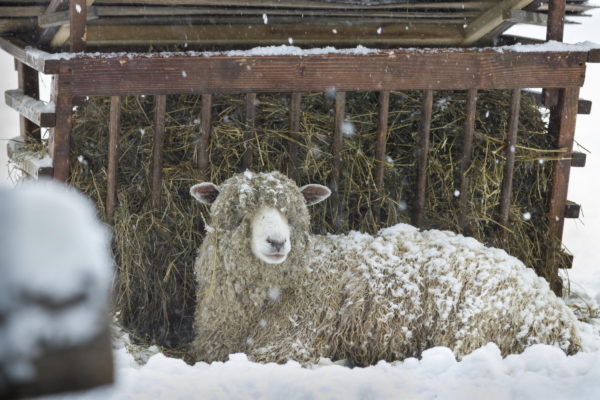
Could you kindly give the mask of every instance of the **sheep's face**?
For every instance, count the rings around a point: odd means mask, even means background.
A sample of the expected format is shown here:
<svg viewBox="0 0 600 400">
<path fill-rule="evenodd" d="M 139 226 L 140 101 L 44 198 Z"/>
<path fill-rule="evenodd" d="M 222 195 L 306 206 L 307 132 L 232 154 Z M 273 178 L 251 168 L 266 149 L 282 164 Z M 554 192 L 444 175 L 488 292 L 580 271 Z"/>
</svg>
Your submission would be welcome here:
<svg viewBox="0 0 600 400">
<path fill-rule="evenodd" d="M 234 256 L 242 257 L 246 254 L 268 264 L 281 264 L 290 259 L 302 258 L 310 228 L 309 216 L 307 206 L 321 202 L 330 195 L 330 190 L 324 186 L 312 184 L 298 188 L 294 182 L 279 172 L 255 174 L 248 171 L 226 180 L 221 186 L 208 182 L 195 185 L 190 189 L 191 195 L 202 203 L 211 205 L 211 226 L 221 234 L 216 235 L 223 240 L 238 244 L 238 251 Z M 230 242 L 227 247 L 232 247 Z"/>
<path fill-rule="evenodd" d="M 287 217 L 278 210 L 270 207 L 261 207 L 256 213 L 252 219 L 251 224 L 251 247 L 253 255 L 261 260 L 269 264 L 279 264 L 285 261 L 291 248 L 290 228 Z"/>
</svg>

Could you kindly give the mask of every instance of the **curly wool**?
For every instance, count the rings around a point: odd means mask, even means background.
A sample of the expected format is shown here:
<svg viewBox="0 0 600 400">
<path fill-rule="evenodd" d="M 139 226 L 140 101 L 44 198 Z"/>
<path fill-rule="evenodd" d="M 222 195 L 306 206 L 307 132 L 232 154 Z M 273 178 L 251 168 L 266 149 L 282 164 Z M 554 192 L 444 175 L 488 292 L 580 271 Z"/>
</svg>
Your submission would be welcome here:
<svg viewBox="0 0 600 400">
<path fill-rule="evenodd" d="M 233 177 L 221 185 L 221 192 L 211 209 L 211 224 L 196 262 L 196 274 L 199 286 L 195 326 L 197 335 L 193 345 L 198 359 L 205 361 L 226 360 L 230 353 L 243 352 L 256 362 L 284 362 L 290 359 L 305 363 L 317 362 L 319 358 L 344 359 L 354 365 L 371 365 L 380 360 L 392 361 L 420 355 L 423 350 L 435 346 L 448 346 L 459 358 L 491 341 L 496 343 L 504 355 L 523 351 L 526 347 L 536 343 L 553 344 L 571 354 L 580 348 L 575 317 L 568 307 L 551 291 L 546 281 L 502 250 L 487 247 L 475 240 L 452 233 L 433 230 L 421 232 L 412 226 L 401 224 L 382 230 L 375 236 L 354 232 L 344 235 L 309 235 L 309 216 L 303 197 L 295 183 L 280 173 L 252 174 L 247 172 Z M 262 206 L 275 207 L 287 216 L 291 229 L 292 250 L 284 263 L 275 266 L 258 260 L 252 253 L 250 245 L 252 215 Z"/>
</svg>

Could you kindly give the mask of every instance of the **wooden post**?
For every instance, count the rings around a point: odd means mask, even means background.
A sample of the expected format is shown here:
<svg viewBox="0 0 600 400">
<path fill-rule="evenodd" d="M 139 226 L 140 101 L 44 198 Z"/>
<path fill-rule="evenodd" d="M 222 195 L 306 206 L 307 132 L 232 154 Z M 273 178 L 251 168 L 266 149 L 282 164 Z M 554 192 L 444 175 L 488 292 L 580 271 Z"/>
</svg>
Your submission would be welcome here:
<svg viewBox="0 0 600 400">
<path fill-rule="evenodd" d="M 289 157 L 288 160 L 288 175 L 291 179 L 296 180 L 298 179 L 298 173 L 299 169 L 298 162 L 298 143 L 300 136 L 300 127 L 301 107 L 302 93 L 298 92 L 293 92 L 291 96 L 290 114 L 289 118 L 290 134 L 290 138 L 288 146 Z"/>
<path fill-rule="evenodd" d="M 252 141 L 254 140 L 256 133 L 255 129 L 256 107 L 256 93 L 248 93 L 246 96 L 246 103 L 245 107 L 246 115 L 246 128 L 244 134 L 244 143 L 246 147 L 242 159 L 242 169 L 245 170 L 251 167 L 253 159 L 254 145 L 253 147 Z"/>
<path fill-rule="evenodd" d="M 462 147 L 462 154 L 460 162 L 459 205 L 459 214 L 458 221 L 463 233 L 467 233 L 468 223 L 466 216 L 467 212 L 467 205 L 469 181 L 467 173 L 471 163 L 472 153 L 472 144 L 475 125 L 477 89 L 468 89 L 466 103 L 466 114 Z"/>
<path fill-rule="evenodd" d="M 336 91 L 335 96 L 335 106 L 334 129 L 331 146 L 332 160 L 332 168 L 329 183 L 329 187 L 332 191 L 331 198 L 332 222 L 334 229 L 338 232 L 342 227 L 339 190 L 339 182 L 342 164 L 341 152 L 343 144 L 343 125 L 345 117 L 345 113 L 346 93 L 341 91 Z"/>
<path fill-rule="evenodd" d="M 503 228 L 501 231 L 501 237 L 505 238 L 508 230 L 507 225 L 508 223 L 512 191 L 516 146 L 519 120 L 521 89 L 512 89 L 511 101 L 510 118 L 508 126 L 508 130 L 505 141 L 505 150 L 506 160 L 501 197 L 500 224 Z"/>
<path fill-rule="evenodd" d="M 22 90 L 24 95 L 31 97 L 37 100 L 39 99 L 39 76 L 37 71 L 15 59 L 15 68 L 18 73 L 18 88 Z M 22 116 L 20 118 L 20 136 L 25 138 L 29 137 L 39 141 L 41 138 L 41 133 L 39 127 L 28 119 Z"/>
<path fill-rule="evenodd" d="M 209 151 L 212 116 L 212 94 L 203 94 L 202 97 L 201 123 L 200 128 L 200 137 L 196 149 L 198 169 L 203 180 L 209 178 Z"/>
<path fill-rule="evenodd" d="M 428 153 L 429 155 L 430 130 L 432 117 L 433 95 L 433 90 L 425 90 L 423 93 L 423 99 L 421 117 L 420 136 L 417 163 L 417 189 L 415 209 L 412 219 L 412 224 L 417 227 L 422 228 L 424 219 L 425 201 L 427 175 Z"/>
<path fill-rule="evenodd" d="M 563 41 L 566 0 L 549 0 L 548 7 L 547 33 L 546 38 L 547 41 L 553 40 L 561 42 Z M 542 102 L 547 107 L 553 107 L 557 105 L 558 99 L 558 89 L 544 89 L 542 95 Z"/>
<path fill-rule="evenodd" d="M 570 157 L 572 152 L 576 121 L 579 88 L 568 88 L 559 90 L 559 102 L 551 117 L 549 127 L 549 131 L 556 139 L 556 148 L 564 150 L 558 154 L 559 160 L 555 162 L 552 178 L 552 184 L 550 195 L 549 211 L 548 215 L 551 232 L 559 239 L 562 239 L 562 235 L 564 220 L 565 205 L 566 201 L 571 163 Z"/>
<path fill-rule="evenodd" d="M 383 203 L 384 179 L 385 166 L 386 148 L 388 133 L 389 104 L 390 96 L 390 91 L 381 91 L 379 94 L 378 121 L 378 127 L 376 136 L 375 157 L 375 184 L 381 201 L 374 202 L 374 216 L 377 222 L 379 223 L 381 219 L 381 207 Z"/>
<path fill-rule="evenodd" d="M 60 181 L 66 182 L 69 176 L 69 160 L 70 144 L 72 125 L 72 117 L 73 97 L 63 94 L 61 88 L 61 75 L 53 75 L 51 96 L 52 100 L 55 104 L 55 113 L 56 115 L 55 128 L 51 129 L 49 138 L 48 151 L 52 159 L 53 169 L 53 178 Z"/>
<path fill-rule="evenodd" d="M 86 30 L 87 8 L 86 0 L 70 0 L 70 19 L 69 23 L 70 39 L 70 52 L 81 52 L 85 51 L 86 43 Z"/>
<path fill-rule="evenodd" d="M 152 175 L 152 207 L 156 210 L 160 209 L 160 196 L 162 181 L 163 142 L 165 126 L 166 100 L 166 95 L 155 95 L 154 123 L 153 164 Z"/>
<path fill-rule="evenodd" d="M 122 100 L 120 96 L 111 96 L 109 131 L 108 156 L 107 185 L 106 212 L 107 222 L 111 224 L 114 222 L 114 216 L 115 206 L 117 199 L 117 180 L 118 158 L 118 143 L 120 134 L 121 116 L 121 104 Z"/>
</svg>

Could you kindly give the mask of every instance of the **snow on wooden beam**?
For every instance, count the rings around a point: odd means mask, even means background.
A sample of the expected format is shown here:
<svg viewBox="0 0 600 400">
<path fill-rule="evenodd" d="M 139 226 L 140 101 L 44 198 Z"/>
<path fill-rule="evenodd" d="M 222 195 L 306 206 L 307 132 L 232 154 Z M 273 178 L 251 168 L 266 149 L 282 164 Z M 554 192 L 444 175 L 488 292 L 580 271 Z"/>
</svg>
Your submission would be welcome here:
<svg viewBox="0 0 600 400">
<path fill-rule="evenodd" d="M 7 105 L 17 111 L 24 117 L 41 127 L 55 127 L 55 108 L 53 103 L 49 103 L 39 100 L 37 100 L 32 97 L 25 95 L 22 89 L 17 89 L 13 90 L 7 90 L 5 93 L 5 100 Z"/>
<path fill-rule="evenodd" d="M 7 37 L 0 37 L 0 48 L 8 53 L 16 59 L 34 69 L 45 74 L 53 74 L 58 72 L 58 60 L 52 58 L 50 54 L 40 50 L 28 48 L 25 42 L 17 38 Z"/>
<path fill-rule="evenodd" d="M 533 0 L 502 0 L 495 6 L 482 13 L 481 15 L 470 22 L 464 30 L 464 36 L 463 45 L 471 45 L 483 38 L 488 33 L 493 30 L 505 20 L 503 14 L 505 10 L 521 9 L 528 5 Z"/>
<path fill-rule="evenodd" d="M 151 56 L 147 55 L 121 54 L 75 57 L 60 61 L 61 90 L 70 95 L 120 95 L 228 92 L 269 92 L 322 91 L 332 88 L 343 91 L 364 90 L 462 90 L 475 87 L 483 89 L 511 89 L 523 87 L 579 87 L 583 84 L 586 60 L 588 56 L 587 51 L 545 51 L 535 52 L 485 49 L 458 49 L 427 51 L 403 50 L 361 52 L 360 48 L 355 54 L 334 53 L 320 54 L 302 53 L 286 55 L 257 55 L 247 52 L 208 56 L 202 53 L 183 53 Z"/>
<path fill-rule="evenodd" d="M 44 154 L 41 158 L 37 155 L 26 153 L 24 149 L 25 143 L 23 137 L 18 136 L 9 140 L 7 146 L 7 153 L 10 160 L 17 168 L 25 173 L 29 176 L 35 179 L 42 177 L 50 178 L 53 174 L 52 160 L 48 154 Z"/>
</svg>

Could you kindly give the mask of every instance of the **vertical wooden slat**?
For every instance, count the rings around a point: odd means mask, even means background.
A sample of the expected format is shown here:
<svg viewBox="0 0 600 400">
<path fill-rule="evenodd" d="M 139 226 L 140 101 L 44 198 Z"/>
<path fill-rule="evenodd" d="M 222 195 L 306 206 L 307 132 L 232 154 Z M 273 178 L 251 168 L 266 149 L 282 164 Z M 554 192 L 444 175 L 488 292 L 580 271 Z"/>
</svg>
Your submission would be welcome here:
<svg viewBox="0 0 600 400">
<path fill-rule="evenodd" d="M 209 150 L 211 129 L 212 117 L 212 94 L 203 94 L 202 97 L 201 123 L 200 128 L 200 137 L 197 146 L 197 165 L 202 179 L 209 179 Z"/>
<path fill-rule="evenodd" d="M 555 162 L 552 177 L 552 182 L 550 191 L 548 217 L 549 221 L 549 230 L 558 240 L 562 240 L 567 195 L 571 163 L 570 156 L 572 152 L 575 130 L 578 102 L 579 88 L 570 88 L 560 89 L 558 93 L 558 105 L 551 110 L 549 125 L 549 134 L 554 136 L 557 149 L 564 149 L 558 154 L 559 160 Z M 552 272 L 550 283 L 552 290 L 558 295 L 562 295 L 562 282 L 558 274 L 558 269 L 562 267 L 557 252 L 550 248 L 547 266 Z"/>
<path fill-rule="evenodd" d="M 152 188 L 152 206 L 155 210 L 160 208 L 160 196 L 162 181 L 163 142 L 165 126 L 166 100 L 166 95 L 156 95 L 155 98 L 154 121 L 154 134 L 153 153 Z"/>
<path fill-rule="evenodd" d="M 425 198 L 427 178 L 427 168 L 430 143 L 430 130 L 432 117 L 433 95 L 433 90 L 425 90 L 423 93 L 423 98 L 421 116 L 419 145 L 417 163 L 417 185 L 415 211 L 412 218 L 412 224 L 420 229 L 423 225 L 425 206 Z"/>
<path fill-rule="evenodd" d="M 516 146 L 519 120 L 521 89 L 513 89 L 511 96 L 510 118 L 508 126 L 508 130 L 505 142 L 505 149 L 506 161 L 501 196 L 500 225 L 506 228 L 508 223 L 512 191 Z M 505 237 L 507 229 L 502 229 L 501 236 Z"/>
<path fill-rule="evenodd" d="M 39 99 L 39 76 L 37 71 L 15 59 L 15 65 L 18 75 L 18 88 L 23 90 L 24 94 L 35 99 Z M 21 115 L 20 120 L 20 136 L 33 138 L 39 141 L 41 138 L 39 127 L 34 123 Z"/>
<path fill-rule="evenodd" d="M 564 222 L 564 216 L 568 187 L 571 164 L 570 158 L 572 151 L 574 139 L 578 102 L 579 88 L 568 88 L 559 90 L 559 102 L 557 106 L 551 114 L 549 129 L 550 133 L 556 137 L 556 147 L 564 150 L 558 154 L 560 160 L 555 162 L 552 178 L 552 186 L 550 192 L 549 212 L 548 215 L 551 232 L 559 239 L 562 239 L 562 234 Z"/>
<path fill-rule="evenodd" d="M 246 129 L 244 133 L 244 141 L 246 148 L 242 158 L 242 169 L 244 170 L 248 169 L 252 165 L 254 148 L 252 141 L 254 140 L 256 132 L 255 131 L 256 105 L 256 93 L 248 93 L 246 96 L 246 102 L 245 106 L 246 116 Z"/>
<path fill-rule="evenodd" d="M 69 23 L 70 39 L 70 52 L 80 52 L 85 51 L 86 39 L 85 37 L 86 33 L 87 7 L 86 0 L 70 0 L 70 19 Z"/>
<path fill-rule="evenodd" d="M 288 175 L 291 179 L 298 180 L 298 171 L 299 167 L 298 162 L 298 147 L 297 143 L 300 138 L 300 128 L 301 106 L 302 93 L 298 92 L 294 92 L 291 96 L 291 101 L 289 121 L 290 131 L 290 140 L 288 146 L 289 157 L 288 160 Z"/>
<path fill-rule="evenodd" d="M 51 99 L 55 105 L 55 109 L 56 119 L 55 126 L 50 132 L 48 151 L 52 158 L 53 168 L 53 178 L 60 181 L 66 182 L 69 176 L 69 160 L 70 144 L 72 125 L 72 114 L 73 98 L 65 95 L 61 93 L 60 75 L 55 75 L 52 82 Z"/>
<path fill-rule="evenodd" d="M 341 172 L 342 163 L 341 152 L 343 144 L 343 125 L 345 117 L 345 113 L 346 93 L 338 91 L 335 94 L 335 106 L 334 129 L 331 147 L 332 159 L 332 168 L 329 182 L 329 186 L 332 192 L 331 196 L 332 208 L 332 222 L 335 230 L 339 230 L 342 226 L 340 205 L 339 186 L 339 180 Z"/>
<path fill-rule="evenodd" d="M 388 90 L 379 92 L 378 127 L 376 135 L 375 156 L 375 172 L 374 176 L 375 180 L 375 184 L 381 201 L 377 202 L 374 202 L 374 216 L 377 222 L 379 223 L 381 219 L 381 207 L 383 200 L 385 162 L 388 131 L 389 105 L 390 94 Z"/>
<path fill-rule="evenodd" d="M 546 39 L 548 41 L 552 40 L 561 42 L 563 41 L 564 27 L 564 21 L 566 4 L 566 0 L 549 0 L 548 7 L 547 32 Z M 542 102 L 547 107 L 553 107 L 557 105 L 558 99 L 558 89 L 543 89 Z"/>
<path fill-rule="evenodd" d="M 458 221 L 461 228 L 462 232 L 466 232 L 468 224 L 466 216 L 467 212 L 467 205 L 469 182 L 469 178 L 467 174 L 468 169 L 471 163 L 472 153 L 472 144 L 475 125 L 477 89 L 468 89 L 466 103 L 466 114 L 462 146 L 462 153 L 460 162 L 459 193 L 459 212 Z"/>
<path fill-rule="evenodd" d="M 118 158 L 118 142 L 120 134 L 121 124 L 121 106 L 122 100 L 120 96 L 111 96 L 109 130 L 108 157 L 107 184 L 106 213 L 107 222 L 112 224 L 114 220 L 115 205 L 117 200 L 117 180 Z"/>
</svg>

